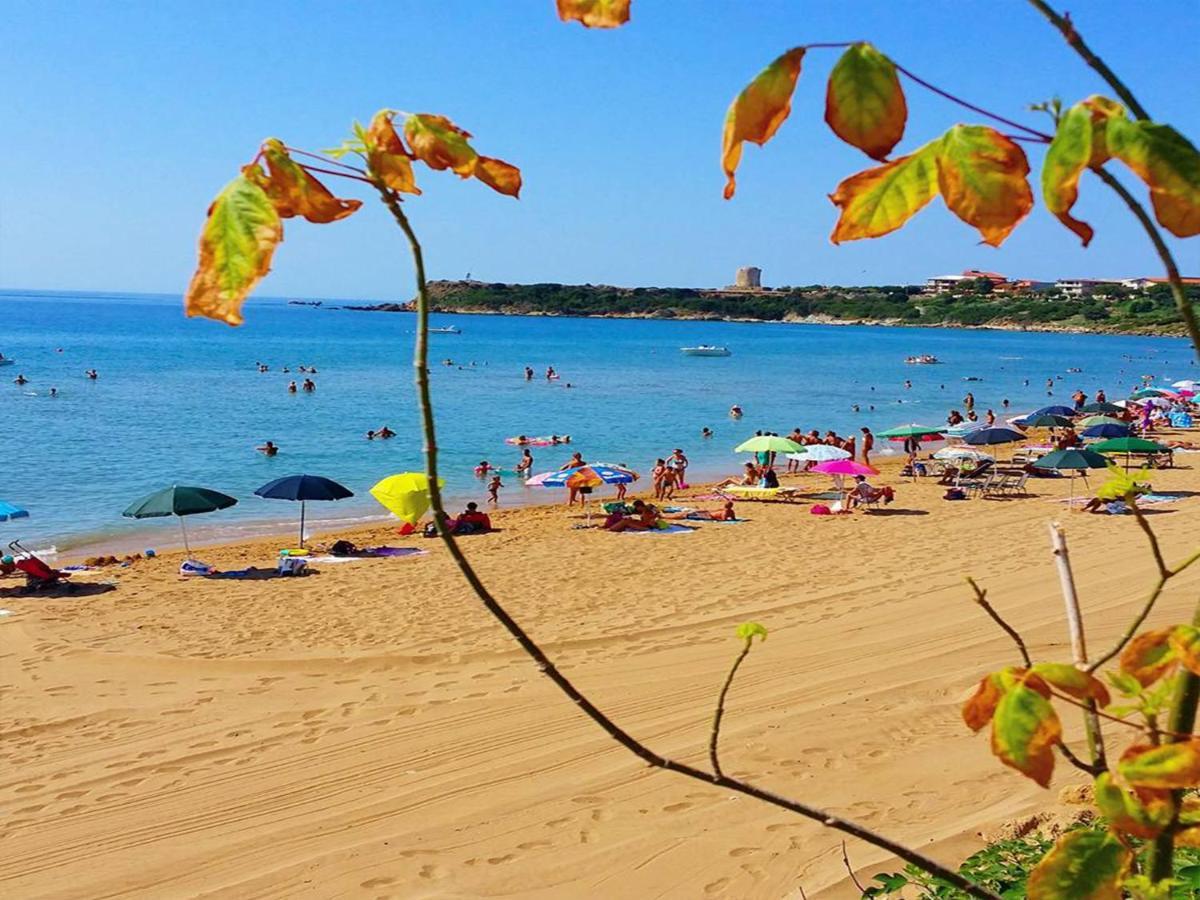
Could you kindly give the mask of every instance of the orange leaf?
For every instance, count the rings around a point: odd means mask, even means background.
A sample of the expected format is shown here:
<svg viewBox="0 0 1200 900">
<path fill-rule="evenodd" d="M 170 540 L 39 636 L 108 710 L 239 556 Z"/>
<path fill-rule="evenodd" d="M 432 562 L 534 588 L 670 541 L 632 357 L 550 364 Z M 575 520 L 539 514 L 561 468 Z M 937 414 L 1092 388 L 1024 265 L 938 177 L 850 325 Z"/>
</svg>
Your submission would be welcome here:
<svg viewBox="0 0 1200 900">
<path fill-rule="evenodd" d="M 1126 646 L 1119 659 L 1120 670 L 1124 673 L 1132 676 L 1144 687 L 1148 686 L 1168 672 L 1178 661 L 1174 651 L 1169 644 L 1173 629 L 1162 629 L 1139 634 Z"/>
<path fill-rule="evenodd" d="M 383 109 L 375 115 L 366 133 L 367 160 L 368 168 L 383 181 L 386 186 L 396 191 L 418 195 L 422 193 L 416 185 L 410 157 L 393 125 L 394 112 Z"/>
<path fill-rule="evenodd" d="M 1171 648 L 1184 667 L 1193 673 L 1200 674 L 1200 629 L 1187 625 L 1181 625 L 1171 630 L 1169 642 Z"/>
<path fill-rule="evenodd" d="M 210 206 L 200 241 L 198 266 L 185 296 L 185 311 L 188 316 L 204 316 L 236 326 L 242 324 L 241 305 L 253 288 L 269 270 L 274 250 L 283 237 L 282 222 L 272 202 L 260 185 L 266 175 L 256 166 L 246 166 L 242 173 L 225 187 Z"/>
<path fill-rule="evenodd" d="M 629 21 L 631 0 L 557 0 L 557 10 L 560 20 L 565 22 L 578 21 L 586 27 L 593 28 L 616 28 Z"/>
<path fill-rule="evenodd" d="M 328 223 L 347 217 L 361 207 L 362 202 L 354 199 L 341 199 L 334 196 L 325 186 L 289 157 L 284 145 L 277 139 L 271 138 L 264 143 L 262 152 L 267 164 L 269 176 L 262 185 L 281 217 L 287 218 L 299 215 L 314 223 Z"/>
<path fill-rule="evenodd" d="M 1080 700 L 1095 699 L 1100 707 L 1107 706 L 1110 702 L 1109 692 L 1102 682 L 1089 674 L 1070 664 L 1058 663 L 1037 663 L 1030 670 L 1056 688 Z"/>
<path fill-rule="evenodd" d="M 728 110 L 724 127 L 722 147 L 722 165 L 727 178 L 724 197 L 729 200 L 734 194 L 736 187 L 734 174 L 740 161 L 743 141 L 751 141 L 762 146 L 772 137 L 790 112 L 791 100 L 801 69 L 805 48 L 797 47 L 786 52 L 771 63 L 738 95 Z"/>
<path fill-rule="evenodd" d="M 1094 785 L 1094 794 L 1097 807 L 1113 828 L 1130 835 L 1145 839 L 1155 838 L 1171 821 L 1174 805 L 1169 791 L 1141 790 L 1138 798 L 1114 784 L 1111 773 L 1105 772 L 1097 776 Z"/>
<path fill-rule="evenodd" d="M 940 139 L 938 157 L 938 185 L 947 206 L 961 219 L 979 230 L 986 244 L 998 247 L 1032 208 L 1032 194 L 1027 178 L 1029 167 L 1024 151 L 1014 142 L 988 126 L 955 125 Z"/>
<path fill-rule="evenodd" d="M 499 159 L 479 155 L 474 173 L 475 177 L 498 192 L 515 197 L 519 197 L 522 181 L 520 170 L 516 167 Z"/>
<path fill-rule="evenodd" d="M 856 43 L 845 51 L 832 71 L 827 86 L 825 121 L 840 138 L 863 151 L 876 160 L 883 161 L 903 136 L 907 115 L 906 101 L 893 62 L 868 43 Z"/>
<path fill-rule="evenodd" d="M 990 723 L 1005 689 L 999 673 L 991 673 L 980 681 L 975 693 L 963 704 L 962 715 L 964 721 L 972 731 L 977 732 Z"/>
<path fill-rule="evenodd" d="M 474 173 L 478 155 L 466 140 L 472 135 L 454 125 L 447 117 L 431 114 L 412 114 L 407 117 L 404 127 L 405 136 L 414 156 L 436 170 L 451 169 L 465 179 Z"/>
<path fill-rule="evenodd" d="M 831 201 L 842 210 L 831 239 L 834 244 L 849 240 L 880 237 L 898 229 L 937 194 L 937 164 L 938 142 L 933 142 L 906 156 L 900 157 L 884 165 L 858 173 L 842 181 L 830 197 Z"/>
<path fill-rule="evenodd" d="M 1160 224 L 1177 237 L 1185 238 L 1200 234 L 1200 152 L 1181 134 L 1170 126 L 1144 121 L 1131 121 L 1125 118 L 1112 117 L 1107 121 L 1106 136 L 1108 151 L 1127 165 L 1148 185 L 1155 214 Z"/>
<path fill-rule="evenodd" d="M 1085 167 L 1102 166 L 1109 158 L 1105 137 L 1106 121 L 1112 115 L 1124 116 L 1124 108 L 1103 96 L 1093 96 L 1070 108 L 1061 118 L 1043 163 L 1042 178 L 1043 197 L 1049 211 L 1067 227 L 1078 235 L 1086 248 L 1095 233 L 1090 225 L 1071 216 L 1070 211 L 1078 198 L 1078 180 Z"/>
<path fill-rule="evenodd" d="M 1146 744 L 1132 745 L 1122 755 L 1118 770 L 1126 781 L 1137 788 L 1174 789 L 1200 787 L 1200 739 L 1157 746 Z"/>
</svg>

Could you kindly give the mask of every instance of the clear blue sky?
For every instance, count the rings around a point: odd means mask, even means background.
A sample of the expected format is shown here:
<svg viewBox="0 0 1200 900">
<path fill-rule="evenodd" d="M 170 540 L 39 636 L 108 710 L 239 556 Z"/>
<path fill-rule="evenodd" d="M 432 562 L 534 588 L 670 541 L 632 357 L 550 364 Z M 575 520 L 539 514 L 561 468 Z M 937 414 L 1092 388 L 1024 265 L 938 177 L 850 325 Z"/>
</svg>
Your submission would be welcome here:
<svg viewBox="0 0 1200 900">
<path fill-rule="evenodd" d="M 1029 277 L 1161 275 L 1147 240 L 1096 180 L 1085 178 L 1079 213 L 1099 231 L 1087 252 L 1039 206 L 999 251 L 979 245 L 977 235 L 936 201 L 896 236 L 835 247 L 827 240 L 836 216 L 826 194 L 870 160 L 835 138 L 822 123 L 824 83 L 835 53 L 810 52 L 789 120 L 767 148 L 746 147 L 735 200 L 723 202 L 718 146 L 724 112 L 735 93 L 779 52 L 798 43 L 866 38 L 920 75 L 996 111 L 1041 125 L 1024 105 L 1057 94 L 1070 102 L 1106 88 L 1029 6 L 1020 2 L 722 2 L 635 0 L 633 23 L 615 32 L 590 31 L 558 23 L 551 0 L 426 0 L 422 2 L 129 2 L 0 0 L 0 153 L 0 287 L 181 292 L 195 264 L 195 243 L 209 199 L 269 135 L 309 149 L 336 145 L 354 117 L 365 121 L 380 107 L 444 113 L 475 134 L 477 149 L 520 165 L 527 185 L 519 202 L 445 173 L 419 172 L 425 194 L 408 205 L 426 245 L 431 277 L 710 287 L 728 283 L 739 264 L 761 265 L 768 284 L 911 282 L 973 266 Z M 1200 8 L 1196 0 L 1159 0 L 1144 14 L 1127 2 L 1078 0 L 1069 6 L 1090 44 L 1133 86 L 1152 115 L 1200 142 L 1200 97 L 1193 70 Z M 269 295 L 408 298 L 412 275 L 401 241 L 381 210 L 370 204 L 348 221 L 319 227 L 292 220 L 262 293 Z M 907 84 L 911 120 L 900 153 L 972 115 Z M 1174 244 L 1188 273 L 1200 271 L 1200 239 Z"/>
</svg>

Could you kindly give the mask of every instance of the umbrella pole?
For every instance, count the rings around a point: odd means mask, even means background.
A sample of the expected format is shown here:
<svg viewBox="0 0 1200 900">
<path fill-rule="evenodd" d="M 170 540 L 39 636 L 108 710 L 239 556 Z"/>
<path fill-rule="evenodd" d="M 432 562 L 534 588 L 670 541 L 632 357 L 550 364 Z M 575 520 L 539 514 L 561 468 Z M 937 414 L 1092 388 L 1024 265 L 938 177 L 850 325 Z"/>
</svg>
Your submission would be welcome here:
<svg viewBox="0 0 1200 900">
<path fill-rule="evenodd" d="M 191 556 L 184 519 L 182 516 L 178 516 L 180 524 L 185 550 L 186 558 L 190 561 Z"/>
<path fill-rule="evenodd" d="M 305 501 L 301 500 L 301 504 L 300 531 L 299 539 L 301 548 L 304 548 L 304 540 L 305 508 Z"/>
</svg>

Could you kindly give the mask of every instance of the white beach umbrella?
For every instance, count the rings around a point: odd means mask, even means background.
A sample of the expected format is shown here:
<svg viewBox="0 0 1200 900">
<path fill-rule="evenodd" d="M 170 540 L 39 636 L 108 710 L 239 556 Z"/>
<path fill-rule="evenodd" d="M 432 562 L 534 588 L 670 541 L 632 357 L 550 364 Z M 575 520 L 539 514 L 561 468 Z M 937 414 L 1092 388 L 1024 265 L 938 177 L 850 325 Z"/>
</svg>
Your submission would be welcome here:
<svg viewBox="0 0 1200 900">
<path fill-rule="evenodd" d="M 805 445 L 802 452 L 788 453 L 786 458 L 801 462 L 820 462 L 851 458 L 850 452 L 841 448 L 823 444 L 816 444 L 812 445 Z"/>
<path fill-rule="evenodd" d="M 1185 379 L 1173 383 L 1172 387 L 1190 390 L 1195 390 L 1198 384 L 1200 386 L 1200 381 L 1189 379 Z"/>
<path fill-rule="evenodd" d="M 993 456 L 968 446 L 960 446 L 956 447 L 947 447 L 937 451 L 933 455 L 934 458 L 943 460 L 964 459 L 970 459 L 976 461 L 995 461 Z"/>
</svg>

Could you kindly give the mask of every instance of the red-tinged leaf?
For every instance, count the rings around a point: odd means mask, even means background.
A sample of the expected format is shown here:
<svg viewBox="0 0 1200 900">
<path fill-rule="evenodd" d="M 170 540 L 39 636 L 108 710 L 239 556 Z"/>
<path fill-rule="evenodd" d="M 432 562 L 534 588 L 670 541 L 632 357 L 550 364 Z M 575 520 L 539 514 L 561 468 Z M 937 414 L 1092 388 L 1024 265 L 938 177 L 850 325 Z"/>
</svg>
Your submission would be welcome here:
<svg viewBox="0 0 1200 900">
<path fill-rule="evenodd" d="M 474 172 L 478 156 L 467 140 L 472 135 L 459 128 L 446 117 L 432 114 L 412 114 L 407 117 L 404 126 L 404 133 L 413 155 L 435 170 L 451 169 L 463 178 L 470 177 Z"/>
<path fill-rule="evenodd" d="M 285 147 L 279 140 L 272 138 L 265 141 L 262 151 L 270 175 L 262 186 L 274 204 L 277 211 L 282 218 L 301 216 L 311 222 L 320 224 L 332 222 L 347 217 L 361 207 L 362 202 L 355 199 L 341 199 L 334 196 L 325 186 L 299 165 L 289 156 Z"/>
<path fill-rule="evenodd" d="M 1122 894 L 1121 884 L 1133 862 L 1133 853 L 1110 833 L 1090 830 L 1076 830 L 1063 835 L 1052 849 L 1031 872 L 1027 885 L 1028 900 L 1121 900 Z"/>
<path fill-rule="evenodd" d="M 999 673 L 991 673 L 980 681 L 975 693 L 963 704 L 962 715 L 964 721 L 972 731 L 977 732 L 990 723 L 1005 689 Z"/>
<path fill-rule="evenodd" d="M 1105 685 L 1093 676 L 1069 664 L 1055 663 L 1039 663 L 1032 666 L 1031 671 L 1054 687 L 1080 700 L 1095 699 L 1101 708 L 1111 703 L 1109 693 Z"/>
<path fill-rule="evenodd" d="M 878 161 L 883 161 L 903 136 L 907 117 L 907 108 L 894 63 L 869 43 L 856 43 L 845 51 L 832 71 L 827 86 L 825 121 L 839 137 Z"/>
<path fill-rule="evenodd" d="M 1145 744 L 1132 746 L 1125 751 L 1118 766 L 1119 773 L 1130 784 L 1138 788 L 1173 789 L 1200 787 L 1200 739 L 1155 746 Z"/>
<path fill-rule="evenodd" d="M 616 28 L 628 22 L 630 18 L 631 0 L 557 0 L 557 10 L 559 18 L 564 22 L 577 21 L 589 28 Z"/>
<path fill-rule="evenodd" d="M 1121 788 L 1113 782 L 1111 773 L 1105 772 L 1096 778 L 1094 786 L 1095 802 L 1101 813 L 1109 822 L 1113 828 L 1125 834 L 1147 839 L 1155 838 L 1171 821 L 1173 805 L 1169 791 L 1141 791 L 1144 796 L 1140 799 Z"/>
<path fill-rule="evenodd" d="M 1073 107 L 1060 119 L 1055 136 L 1047 151 L 1042 170 L 1042 190 L 1047 209 L 1067 227 L 1078 235 L 1086 248 L 1094 234 L 1094 229 L 1086 223 L 1071 216 L 1070 211 L 1078 198 L 1078 180 L 1092 155 L 1092 123 L 1090 111 L 1080 104 Z"/>
<path fill-rule="evenodd" d="M 792 97 L 801 69 L 805 48 L 797 47 L 785 52 L 764 69 L 735 99 L 727 111 L 722 140 L 722 166 L 727 178 L 724 197 L 729 200 L 734 194 L 736 187 L 734 174 L 740 161 L 743 141 L 751 141 L 762 146 L 773 136 L 790 113 Z"/>
<path fill-rule="evenodd" d="M 1121 672 L 1132 676 L 1145 688 L 1164 675 L 1177 664 L 1178 659 L 1170 643 L 1172 628 L 1141 633 L 1131 640 L 1118 659 Z"/>
<path fill-rule="evenodd" d="M 1051 704 L 1039 691 L 1024 683 L 1019 683 L 1004 693 L 997 706 L 993 717 L 991 742 L 993 753 L 1004 763 L 1026 775 L 1044 787 L 1048 786 L 1054 767 L 1053 746 L 1061 741 L 1061 724 Z"/>
<path fill-rule="evenodd" d="M 1200 152 L 1182 135 L 1170 126 L 1112 116 L 1107 122 L 1106 137 L 1109 152 L 1132 169 L 1150 188 L 1152 205 L 1159 223 L 1177 237 L 1185 238 L 1200 234 Z"/>
<path fill-rule="evenodd" d="M 994 129 L 984 126 L 955 125 L 939 141 L 938 164 L 938 186 L 947 205 L 960 219 L 979 230 L 985 243 L 998 247 L 1032 208 L 1032 194 L 1027 178 L 1029 167 L 1025 153 L 1017 144 Z"/>
<path fill-rule="evenodd" d="M 236 326 L 242 324 L 241 305 L 258 281 L 268 273 L 274 250 L 283 237 L 282 223 L 271 200 L 258 182 L 267 176 L 256 166 L 252 166 L 228 184 L 211 204 L 200 241 L 198 267 L 185 294 L 185 311 L 188 316 L 204 316 Z"/>
<path fill-rule="evenodd" d="M 1112 157 L 1107 149 L 1106 132 L 1108 119 L 1112 117 L 1128 118 L 1125 108 L 1117 102 L 1101 95 L 1092 95 L 1080 103 L 1090 112 L 1092 123 L 1092 153 L 1088 162 L 1088 166 L 1101 166 Z"/>
<path fill-rule="evenodd" d="M 416 185 L 410 156 L 393 125 L 394 112 L 384 109 L 375 115 L 366 133 L 367 161 L 368 169 L 382 180 L 386 186 L 396 191 L 418 195 L 422 192 Z"/>
<path fill-rule="evenodd" d="M 1196 674 L 1200 674 L 1200 629 L 1187 625 L 1181 625 L 1171 630 L 1169 641 L 1170 647 L 1185 668 Z"/>
<path fill-rule="evenodd" d="M 479 156 L 474 172 L 476 178 L 500 193 L 519 198 L 519 194 L 522 184 L 522 177 L 519 169 L 504 161 L 486 156 Z"/>
<path fill-rule="evenodd" d="M 900 157 L 884 165 L 858 173 L 841 182 L 829 199 L 842 210 L 830 240 L 836 244 L 844 241 L 880 237 L 900 228 L 917 212 L 929 203 L 937 192 L 938 166 L 938 142 L 933 142 L 906 156 Z"/>
</svg>

